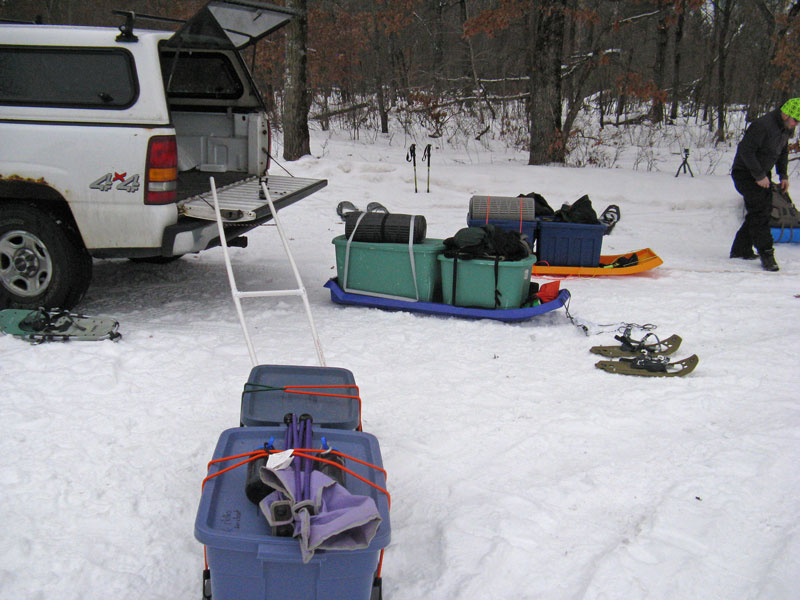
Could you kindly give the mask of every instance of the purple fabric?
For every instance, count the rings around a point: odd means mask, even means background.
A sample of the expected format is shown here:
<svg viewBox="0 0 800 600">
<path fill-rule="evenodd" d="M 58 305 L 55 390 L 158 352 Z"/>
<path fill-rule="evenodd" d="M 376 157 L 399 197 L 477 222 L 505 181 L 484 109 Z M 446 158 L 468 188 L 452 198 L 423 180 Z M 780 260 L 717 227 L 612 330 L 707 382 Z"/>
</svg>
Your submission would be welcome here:
<svg viewBox="0 0 800 600">
<path fill-rule="evenodd" d="M 294 523 L 294 537 L 299 539 L 303 562 L 307 564 L 317 549 L 330 550 L 354 550 L 368 547 L 379 527 L 381 520 L 375 501 L 371 497 L 352 494 L 331 478 L 317 470 L 311 471 L 309 502 L 314 508 L 314 515 L 302 508 L 305 502 L 300 501 L 295 484 L 295 474 L 299 461 L 295 460 L 290 468 L 275 470 L 262 467 L 260 475 L 263 482 L 276 490 L 261 501 L 260 509 L 272 526 L 269 505 L 286 497 L 293 505 Z"/>
</svg>

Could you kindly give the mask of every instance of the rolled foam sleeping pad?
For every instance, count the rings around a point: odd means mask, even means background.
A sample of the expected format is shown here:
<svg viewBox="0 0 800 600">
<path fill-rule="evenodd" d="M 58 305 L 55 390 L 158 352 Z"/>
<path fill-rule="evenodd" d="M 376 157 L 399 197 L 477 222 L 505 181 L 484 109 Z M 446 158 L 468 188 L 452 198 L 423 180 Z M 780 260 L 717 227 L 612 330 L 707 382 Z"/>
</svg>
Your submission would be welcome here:
<svg viewBox="0 0 800 600">
<path fill-rule="evenodd" d="M 349 240 L 355 228 L 355 234 L 352 238 L 353 241 L 362 242 L 408 243 L 412 217 L 414 218 L 413 243 L 420 243 L 425 239 L 427 226 L 425 217 L 421 215 L 415 215 L 371 212 L 365 213 L 359 211 L 346 214 L 345 219 L 345 235 Z M 362 218 L 359 223 L 359 219 L 363 214 Z"/>
<path fill-rule="evenodd" d="M 471 219 L 485 219 L 535 221 L 535 199 L 531 197 L 512 197 L 476 195 L 471 197 L 469 207 L 469 214 Z"/>
</svg>

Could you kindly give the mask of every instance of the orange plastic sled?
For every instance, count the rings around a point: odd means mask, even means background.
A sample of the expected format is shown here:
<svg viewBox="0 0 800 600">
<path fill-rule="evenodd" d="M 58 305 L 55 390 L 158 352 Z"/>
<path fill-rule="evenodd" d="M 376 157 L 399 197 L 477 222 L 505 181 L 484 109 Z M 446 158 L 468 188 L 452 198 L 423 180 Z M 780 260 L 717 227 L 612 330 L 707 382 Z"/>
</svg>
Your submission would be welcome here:
<svg viewBox="0 0 800 600">
<path fill-rule="evenodd" d="M 629 275 L 650 270 L 662 264 L 662 259 L 649 248 L 616 255 L 602 255 L 599 259 L 599 267 L 554 266 L 535 264 L 532 268 L 532 276 L 583 276 L 587 277 L 602 276 L 612 276 Z M 634 254 L 638 255 L 638 261 L 636 265 L 615 267 L 611 266 L 617 259 L 630 257 Z"/>
</svg>

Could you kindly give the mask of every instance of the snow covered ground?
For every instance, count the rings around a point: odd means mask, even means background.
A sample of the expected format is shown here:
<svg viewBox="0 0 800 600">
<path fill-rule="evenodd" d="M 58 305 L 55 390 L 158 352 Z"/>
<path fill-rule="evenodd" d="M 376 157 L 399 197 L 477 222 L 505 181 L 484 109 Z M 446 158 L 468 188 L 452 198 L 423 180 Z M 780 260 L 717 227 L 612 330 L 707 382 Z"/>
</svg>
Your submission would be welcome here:
<svg viewBox="0 0 800 600">
<path fill-rule="evenodd" d="M 471 146 L 433 148 L 431 194 L 424 193 L 426 171 L 419 165 L 420 193 L 415 194 L 405 148 L 413 141 L 401 135 L 368 143 L 315 132 L 311 156 L 287 166 L 296 175 L 328 179 L 327 188 L 280 213 L 306 286 L 328 365 L 351 369 L 362 392 L 364 428 L 379 438 L 392 496 L 392 538 L 383 565 L 384 597 L 391 600 L 509 598 L 554 599 L 793 599 L 800 583 L 800 422 L 798 355 L 800 348 L 800 245 L 781 244 L 776 250 L 780 273 L 765 273 L 756 262 L 728 260 L 729 245 L 742 217 L 741 200 L 726 173 L 732 152 L 715 174 L 673 177 L 681 156 L 665 157 L 661 171 L 526 166 L 526 155 L 501 149 L 490 152 Z M 239 425 L 240 395 L 251 365 L 229 291 L 220 249 L 161 266 L 96 260 L 93 283 L 80 311 L 118 318 L 124 338 L 118 342 L 31 345 L 7 336 L 0 337 L 0 521 L 0 599 L 198 599 L 204 551 L 192 534 L 205 468 L 222 430 Z M 603 245 L 604 255 L 651 247 L 665 260 L 661 267 L 638 276 L 564 280 L 572 295 L 569 312 L 592 325 L 588 337 L 570 323 L 562 309 L 519 324 L 461 320 L 333 305 L 323 284 L 336 273 L 332 238 L 345 230 L 334 210 L 339 201 L 382 202 L 390 211 L 426 215 L 429 237 L 448 237 L 463 226 L 471 194 L 513 195 L 533 191 L 543 194 L 554 208 L 588 193 L 598 213 L 611 203 L 621 206 L 622 219 Z M 701 362 L 686 378 L 650 379 L 607 374 L 595 368 L 591 345 L 614 343 L 615 328 L 625 322 L 657 324 L 656 335 L 684 337 L 677 358 L 696 353 Z M 308 324 L 299 298 L 242 300 L 261 363 L 317 365 Z M 231 249 L 240 289 L 291 288 L 294 282 L 274 225 L 251 233 L 249 249 Z M 800 196 L 796 166 L 791 182 Z"/>
</svg>

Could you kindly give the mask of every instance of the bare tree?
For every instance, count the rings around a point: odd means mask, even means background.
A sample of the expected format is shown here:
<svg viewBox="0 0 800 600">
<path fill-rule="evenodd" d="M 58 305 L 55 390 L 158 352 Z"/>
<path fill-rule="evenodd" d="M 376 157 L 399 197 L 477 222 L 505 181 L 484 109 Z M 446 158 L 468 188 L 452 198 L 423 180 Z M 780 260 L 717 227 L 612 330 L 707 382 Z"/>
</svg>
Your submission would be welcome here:
<svg viewBox="0 0 800 600">
<path fill-rule="evenodd" d="M 674 31 L 673 44 L 673 68 L 672 87 L 670 117 L 672 121 L 677 120 L 678 114 L 681 58 L 681 42 L 683 37 L 686 7 L 686 0 L 678 0 L 676 7 L 678 13 L 676 26 Z"/>
<path fill-rule="evenodd" d="M 715 135 L 717 142 L 723 142 L 725 138 L 726 123 L 725 119 L 726 107 L 726 66 L 728 54 L 728 33 L 735 0 L 713 0 L 717 34 L 716 38 L 717 48 L 717 101 L 716 105 L 717 115 L 717 128 Z"/>
<path fill-rule="evenodd" d="M 307 39 L 308 35 L 307 0 L 287 0 L 287 7 L 302 11 L 302 15 L 296 18 L 287 26 L 286 41 L 286 66 L 283 117 L 284 147 L 283 158 L 287 160 L 296 160 L 305 155 L 310 154 L 310 136 L 308 126 L 308 117 L 311 101 L 308 85 L 307 58 Z"/>
<path fill-rule="evenodd" d="M 561 93 L 561 72 L 566 0 L 533 0 L 528 15 L 528 25 L 529 43 L 527 56 L 529 76 L 528 121 L 530 139 L 528 164 L 535 165 L 557 162 L 564 162 L 566 154 L 566 145 L 562 130 L 561 115 L 562 98 Z"/>
</svg>

